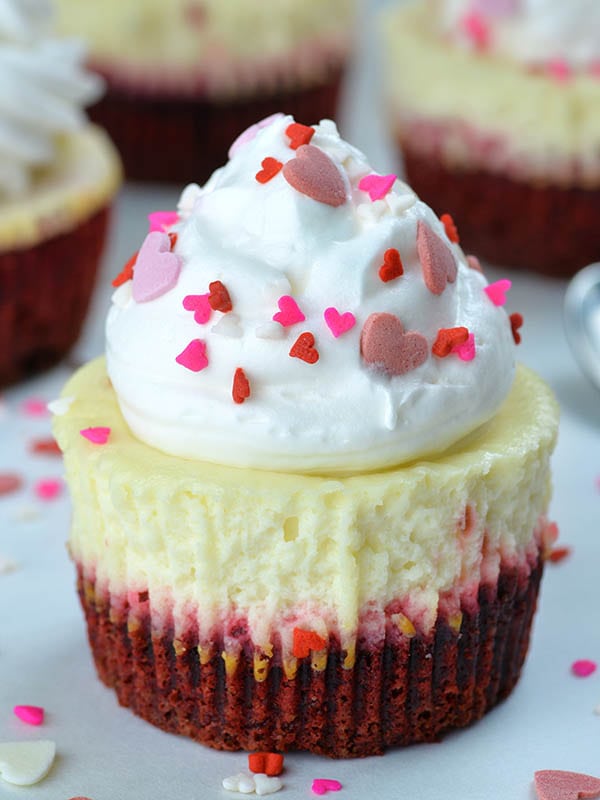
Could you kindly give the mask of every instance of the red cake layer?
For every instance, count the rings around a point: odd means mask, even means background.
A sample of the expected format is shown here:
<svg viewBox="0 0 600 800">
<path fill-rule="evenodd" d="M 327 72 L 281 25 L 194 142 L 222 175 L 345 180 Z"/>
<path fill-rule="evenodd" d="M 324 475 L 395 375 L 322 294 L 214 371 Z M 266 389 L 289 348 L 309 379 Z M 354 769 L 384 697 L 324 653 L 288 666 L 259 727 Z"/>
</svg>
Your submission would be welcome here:
<svg viewBox="0 0 600 800">
<path fill-rule="evenodd" d="M 241 647 L 236 669 L 228 671 L 222 655 L 223 640 L 214 640 L 211 656 L 201 663 L 196 632 L 190 631 L 174 643 L 172 630 L 153 635 L 148 615 L 128 627 L 128 607 L 121 597 L 111 604 L 108 598 L 96 595 L 95 586 L 79 572 L 78 587 L 87 622 L 89 639 L 100 679 L 116 690 L 119 702 L 158 727 L 187 736 L 216 748 L 278 751 L 305 750 L 334 757 L 352 757 L 379 754 L 391 746 L 438 740 L 447 730 L 469 725 L 509 694 L 517 680 L 526 654 L 542 569 L 541 559 L 528 576 L 525 570 L 502 569 L 497 586 L 481 586 L 476 608 L 464 608 L 460 633 L 441 617 L 430 635 L 404 636 L 389 617 L 385 636 L 378 644 L 359 634 L 353 668 L 344 668 L 345 654 L 334 637 L 330 637 L 325 670 L 313 669 L 310 656 L 299 659 L 295 678 L 286 677 L 277 643 L 264 680 L 256 681 L 245 629 L 240 625 Z"/>
<path fill-rule="evenodd" d="M 555 277 L 569 276 L 588 264 L 600 260 L 600 187 L 589 189 L 529 183 L 478 169 L 473 170 L 451 169 L 436 158 L 411 149 L 410 143 L 401 142 L 404 157 L 406 178 L 417 194 L 439 214 L 450 213 L 457 224 L 463 249 L 495 264 L 532 270 Z"/>
<path fill-rule="evenodd" d="M 22 250 L 14 250 L 0 253 L 0 379 L 0 385 L 21 379 L 39 370 L 52 366 L 64 356 L 78 339 L 93 290 L 108 223 L 108 209 L 104 208 L 72 230 L 49 238 L 35 246 Z"/>
</svg>

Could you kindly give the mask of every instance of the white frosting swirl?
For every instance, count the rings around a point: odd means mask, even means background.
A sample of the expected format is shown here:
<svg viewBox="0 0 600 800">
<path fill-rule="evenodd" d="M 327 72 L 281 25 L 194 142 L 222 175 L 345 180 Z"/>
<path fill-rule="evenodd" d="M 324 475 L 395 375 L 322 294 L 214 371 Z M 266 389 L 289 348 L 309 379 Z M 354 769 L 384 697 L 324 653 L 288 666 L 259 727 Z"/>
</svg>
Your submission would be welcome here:
<svg viewBox="0 0 600 800">
<path fill-rule="evenodd" d="M 48 33 L 52 17 L 50 4 L 44 0 L 0 0 L 0 199 L 4 196 L 17 196 L 27 191 L 37 169 L 51 163 L 55 157 L 59 135 L 78 129 L 86 120 L 81 106 L 98 98 L 102 87 L 101 81 L 94 75 L 84 72 L 81 66 L 84 54 L 81 44 L 73 40 L 60 40 L 52 38 Z"/>
<path fill-rule="evenodd" d="M 340 139 L 333 121 L 317 124 L 311 143 L 329 156 L 345 185 L 346 201 L 336 206 L 320 202 L 292 187 L 281 170 L 264 184 L 254 178 L 267 156 L 285 163 L 296 157 L 285 131 L 293 119 L 281 116 L 235 147 L 231 160 L 214 174 L 204 189 L 189 186 L 182 197 L 175 250 L 181 269 L 174 286 L 155 299 L 136 303 L 129 280 L 117 290 L 107 321 L 107 367 L 123 413 L 135 435 L 166 453 L 233 465 L 299 472 L 352 472 L 383 468 L 425 455 L 437 454 L 493 416 L 511 386 L 514 370 L 514 344 L 507 314 L 486 295 L 484 275 L 469 267 L 459 246 L 450 242 L 438 217 L 399 180 L 383 198 L 374 201 L 357 184 L 372 171 L 363 154 Z M 383 312 L 394 314 L 407 331 L 416 331 L 427 340 L 425 362 L 394 377 L 367 363 L 361 352 L 361 331 L 370 315 Z M 457 278 L 436 295 L 427 287 L 417 249 L 417 223 L 428 225 L 458 268 Z M 196 322 L 192 311 L 184 309 L 184 297 L 203 295 L 214 280 L 224 283 L 234 306 L 228 314 L 213 310 L 208 322 Z M 475 338 L 476 356 L 465 362 L 454 353 L 441 359 L 430 352 L 440 329 L 465 325 Z M 209 366 L 194 373 L 175 360 L 194 339 L 204 342 Z M 273 321 L 281 296 L 292 295 L 306 319 L 287 327 Z M 336 339 L 323 318 L 327 307 L 354 314 L 357 323 Z M 312 332 L 320 359 L 312 364 L 288 354 L 302 332 Z M 384 283 L 378 271 L 389 248 L 400 251 L 404 273 Z M 232 379 L 237 368 L 242 368 L 251 386 L 251 396 L 239 405 L 232 401 Z"/>
<path fill-rule="evenodd" d="M 573 69 L 585 69 L 600 64 L 600 2 L 596 0 L 438 0 L 438 19 L 442 29 L 453 38 L 466 44 L 472 44 L 465 21 L 469 14 L 479 14 L 484 21 L 488 34 L 488 46 L 493 51 L 526 64 L 537 66 L 550 62 L 563 61 Z"/>
</svg>

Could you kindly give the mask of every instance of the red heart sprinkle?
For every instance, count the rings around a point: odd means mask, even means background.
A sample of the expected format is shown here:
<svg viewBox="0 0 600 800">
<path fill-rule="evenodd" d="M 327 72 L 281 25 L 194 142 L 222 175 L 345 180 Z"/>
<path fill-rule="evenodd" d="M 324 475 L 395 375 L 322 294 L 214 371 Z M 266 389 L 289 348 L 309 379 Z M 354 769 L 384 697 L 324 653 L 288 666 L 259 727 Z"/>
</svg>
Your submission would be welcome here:
<svg viewBox="0 0 600 800">
<path fill-rule="evenodd" d="M 314 128 L 295 122 L 287 126 L 285 133 L 290 139 L 289 147 L 294 150 L 303 145 L 309 144 L 315 132 Z"/>
<path fill-rule="evenodd" d="M 453 254 L 443 240 L 432 231 L 430 227 L 419 220 L 417 228 L 417 252 L 421 265 L 426 286 L 434 295 L 440 295 L 444 290 L 448 282 L 454 282 L 457 274 L 457 269 Z"/>
<path fill-rule="evenodd" d="M 296 152 L 296 156 L 285 164 L 283 168 L 283 175 L 287 182 L 299 192 L 319 202 L 335 207 L 342 205 L 346 202 L 346 192 L 345 185 L 339 170 L 333 161 L 318 147 L 309 144 L 300 146 Z"/>
<path fill-rule="evenodd" d="M 406 373 L 423 364 L 428 359 L 429 349 L 426 338 L 420 333 L 413 331 L 405 332 L 402 323 L 399 318 L 392 314 L 386 313 L 374 313 L 368 317 L 362 329 L 360 343 L 361 355 L 366 363 L 392 376 L 398 376 Z"/>
<path fill-rule="evenodd" d="M 236 404 L 242 404 L 251 394 L 249 381 L 248 380 L 243 369 L 239 367 L 235 370 L 232 391 L 232 395 L 233 399 Z"/>
<path fill-rule="evenodd" d="M 232 304 L 228 290 L 221 281 L 215 281 L 210 283 L 209 284 L 209 289 L 208 302 L 211 308 L 216 311 L 220 311 L 223 313 L 229 313 L 232 309 Z"/>
<path fill-rule="evenodd" d="M 571 548 L 565 546 L 561 547 L 556 547 L 551 550 L 546 559 L 553 563 L 558 563 L 562 561 L 566 558 L 571 555 Z"/>
<path fill-rule="evenodd" d="M 319 651 L 325 648 L 327 644 L 326 640 L 313 631 L 309 631 L 298 628 L 294 628 L 293 633 L 293 655 L 297 658 L 303 658 L 308 656 L 312 650 Z"/>
<path fill-rule="evenodd" d="M 29 451 L 36 454 L 62 456 L 62 452 L 56 441 L 52 436 L 46 439 L 33 439 L 29 444 Z"/>
<path fill-rule="evenodd" d="M 449 240 L 454 243 L 460 243 L 460 238 L 456 226 L 452 217 L 450 214 L 446 213 L 441 215 L 440 219 L 444 226 L 446 234 Z"/>
<path fill-rule="evenodd" d="M 454 348 L 463 344 L 468 340 L 469 332 L 466 327 L 460 326 L 447 329 L 439 329 L 436 339 L 432 347 L 432 353 L 439 358 L 443 358 L 449 355 Z"/>
<path fill-rule="evenodd" d="M 127 261 L 122 270 L 112 281 L 112 286 L 116 288 L 133 278 L 133 273 L 139 250 L 135 252 L 131 258 Z"/>
<path fill-rule="evenodd" d="M 282 168 L 283 163 L 272 157 L 267 157 L 261 161 L 262 169 L 256 173 L 255 178 L 259 183 L 264 184 L 271 180 Z"/>
<path fill-rule="evenodd" d="M 298 358 L 310 364 L 313 364 L 317 362 L 319 358 L 319 354 L 315 346 L 315 338 L 311 332 L 303 332 L 297 339 L 288 354 L 292 357 Z"/>
<path fill-rule="evenodd" d="M 248 767 L 251 772 L 256 773 L 263 773 L 271 777 L 280 775 L 283 769 L 284 755 L 271 752 L 256 752 L 248 755 Z"/>
<path fill-rule="evenodd" d="M 600 796 L 600 779 L 584 774 L 558 770 L 542 770 L 535 772 L 534 777 L 536 790 L 539 800 L 577 800 L 585 798 L 595 798 Z"/>
<path fill-rule="evenodd" d="M 388 282 L 402 275 L 403 273 L 403 267 L 399 251 L 395 248 L 390 248 L 385 251 L 384 256 L 384 263 L 379 269 L 379 277 L 384 282 Z"/>
<path fill-rule="evenodd" d="M 520 313 L 516 312 L 511 314 L 509 318 L 511 326 L 511 329 L 514 341 L 516 345 L 520 344 L 522 338 L 519 332 L 519 328 L 523 325 L 523 317 Z"/>
</svg>

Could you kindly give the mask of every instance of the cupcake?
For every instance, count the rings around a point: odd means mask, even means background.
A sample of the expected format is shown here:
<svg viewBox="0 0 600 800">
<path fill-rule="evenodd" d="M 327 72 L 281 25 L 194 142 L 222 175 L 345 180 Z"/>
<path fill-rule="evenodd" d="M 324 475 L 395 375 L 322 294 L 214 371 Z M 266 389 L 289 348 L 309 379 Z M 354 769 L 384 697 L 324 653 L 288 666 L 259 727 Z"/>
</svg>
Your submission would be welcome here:
<svg viewBox="0 0 600 800">
<path fill-rule="evenodd" d="M 121 152 L 129 179 L 183 182 L 203 181 L 226 160 L 228 143 L 256 120 L 281 110 L 301 118 L 316 119 L 335 115 L 341 80 L 350 55 L 353 33 L 355 0 L 278 0 L 275 4 L 259 0 L 174 0 L 168 4 L 157 0 L 108 0 L 102 3 L 58 0 L 62 29 L 65 33 L 85 36 L 90 46 L 90 65 L 107 80 L 108 89 L 102 100 L 90 111 L 92 118 L 107 128 Z"/>
<path fill-rule="evenodd" d="M 386 57 L 387 101 L 392 132 L 403 154 L 407 178 L 419 194 L 439 213 L 450 212 L 459 224 L 465 246 L 492 262 L 564 277 L 600 258 L 600 2 L 592 0 L 427 0 L 388 10 L 383 20 Z"/>
<path fill-rule="evenodd" d="M 151 215 L 153 228 L 119 276 L 107 322 L 106 356 L 83 366 L 63 389 L 70 408 L 53 421 L 74 503 L 70 547 L 97 672 L 123 705 L 165 730 L 181 733 L 216 748 L 279 751 L 298 749 L 339 757 L 373 755 L 390 746 L 436 740 L 448 729 L 469 725 L 510 693 L 525 658 L 545 553 L 557 529 L 545 519 L 549 495 L 549 460 L 557 429 L 557 408 L 551 392 L 533 372 L 514 363 L 520 316 L 504 312 L 506 280 L 488 285 L 474 258 L 467 259 L 435 214 L 396 176 L 374 174 L 363 154 L 340 139 L 332 121 L 306 127 L 287 115 L 249 132 L 204 187 L 188 186 L 176 212 Z"/>
<path fill-rule="evenodd" d="M 75 41 L 52 39 L 50 6 L 41 0 L 26 3 L 8 0 L 0 7 L 0 341 L 0 385 L 19 379 L 58 361 L 76 341 L 85 316 L 106 232 L 109 205 L 119 185 L 120 167 L 115 151 L 103 132 L 87 123 L 81 106 L 97 98 L 102 88 L 97 77 L 82 71 L 82 48 Z"/>
</svg>

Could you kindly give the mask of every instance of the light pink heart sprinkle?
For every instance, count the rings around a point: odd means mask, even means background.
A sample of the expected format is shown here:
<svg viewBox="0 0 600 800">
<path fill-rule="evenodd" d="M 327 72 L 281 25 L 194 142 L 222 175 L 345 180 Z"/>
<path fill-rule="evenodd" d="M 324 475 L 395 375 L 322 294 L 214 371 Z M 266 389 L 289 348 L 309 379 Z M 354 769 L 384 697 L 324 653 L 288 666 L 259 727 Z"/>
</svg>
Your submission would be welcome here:
<svg viewBox="0 0 600 800">
<path fill-rule="evenodd" d="M 597 663 L 591 660 L 585 659 L 575 660 L 571 666 L 572 673 L 578 677 L 587 677 L 593 674 L 597 668 Z"/>
<path fill-rule="evenodd" d="M 45 501 L 50 501 L 56 498 L 61 494 L 63 486 L 62 481 L 58 479 L 41 479 L 36 482 L 34 486 L 34 492 L 39 499 Z"/>
<path fill-rule="evenodd" d="M 485 292 L 494 305 L 499 306 L 503 306 L 506 302 L 506 294 L 510 289 L 513 283 L 508 279 L 501 279 L 483 288 Z"/>
<path fill-rule="evenodd" d="M 284 327 L 288 327 L 297 323 L 306 320 L 305 316 L 298 306 L 294 298 L 288 295 L 285 295 L 279 298 L 278 303 L 279 311 L 273 315 L 272 319 L 280 324 Z"/>
<path fill-rule="evenodd" d="M 209 293 L 199 295 L 188 295 L 183 298 L 183 307 L 189 311 L 194 311 L 194 321 L 200 324 L 204 324 L 208 322 L 210 318 L 212 310 L 209 301 Z"/>
<path fill-rule="evenodd" d="M 13 710 L 13 713 L 24 722 L 31 725 L 38 726 L 42 724 L 44 720 L 44 708 L 30 705 L 16 705 Z"/>
<path fill-rule="evenodd" d="M 99 445 L 103 445 L 107 443 L 112 429 L 109 427 L 98 426 L 80 430 L 81 435 L 92 443 Z"/>
<path fill-rule="evenodd" d="M 371 174 L 362 178 L 358 184 L 358 188 L 363 191 L 368 192 L 371 200 L 374 201 L 381 199 L 389 192 L 397 178 L 396 174 L 383 175 Z"/>
<path fill-rule="evenodd" d="M 586 774 L 557 770 L 541 770 L 534 773 L 535 787 L 539 800 L 582 800 L 586 798 L 595 798 L 600 796 L 600 779 Z"/>
<path fill-rule="evenodd" d="M 335 792 L 342 790 L 342 785 L 339 781 L 332 779 L 314 779 L 311 788 L 313 794 L 319 795 L 323 795 L 330 791 Z"/>
<path fill-rule="evenodd" d="M 334 337 L 337 338 L 354 327 L 356 320 L 354 315 L 349 311 L 342 314 L 334 307 L 328 307 L 324 313 L 324 318 L 326 323 Z"/>
<path fill-rule="evenodd" d="M 174 225 L 179 221 L 179 214 L 175 211 L 158 211 L 148 214 L 149 226 L 149 232 L 153 232 L 157 231 L 162 232 Z"/>
<path fill-rule="evenodd" d="M 182 262 L 180 257 L 171 251 L 171 241 L 167 233 L 155 231 L 148 234 L 139 251 L 135 265 L 133 276 L 132 292 L 134 300 L 138 303 L 148 302 L 157 298 L 164 294 L 176 285 L 181 268 Z"/>
<path fill-rule="evenodd" d="M 469 333 L 467 340 L 463 344 L 453 347 L 451 352 L 455 353 L 462 361 L 472 361 L 475 357 L 476 351 L 474 337 L 473 333 Z"/>
<path fill-rule="evenodd" d="M 256 137 L 257 133 L 263 128 L 270 126 L 274 122 L 284 116 L 280 111 L 267 117 L 252 125 L 242 132 L 234 141 L 230 147 L 228 153 L 228 158 L 230 159 L 247 143 Z"/>
<path fill-rule="evenodd" d="M 23 401 L 21 405 L 21 410 L 24 415 L 31 417 L 43 417 L 48 415 L 47 403 L 44 399 L 36 397 L 30 397 Z"/>
<path fill-rule="evenodd" d="M 187 346 L 176 358 L 176 362 L 193 372 L 199 372 L 207 367 L 209 362 L 206 353 L 206 345 L 204 341 L 197 339 L 191 341 Z"/>
</svg>

